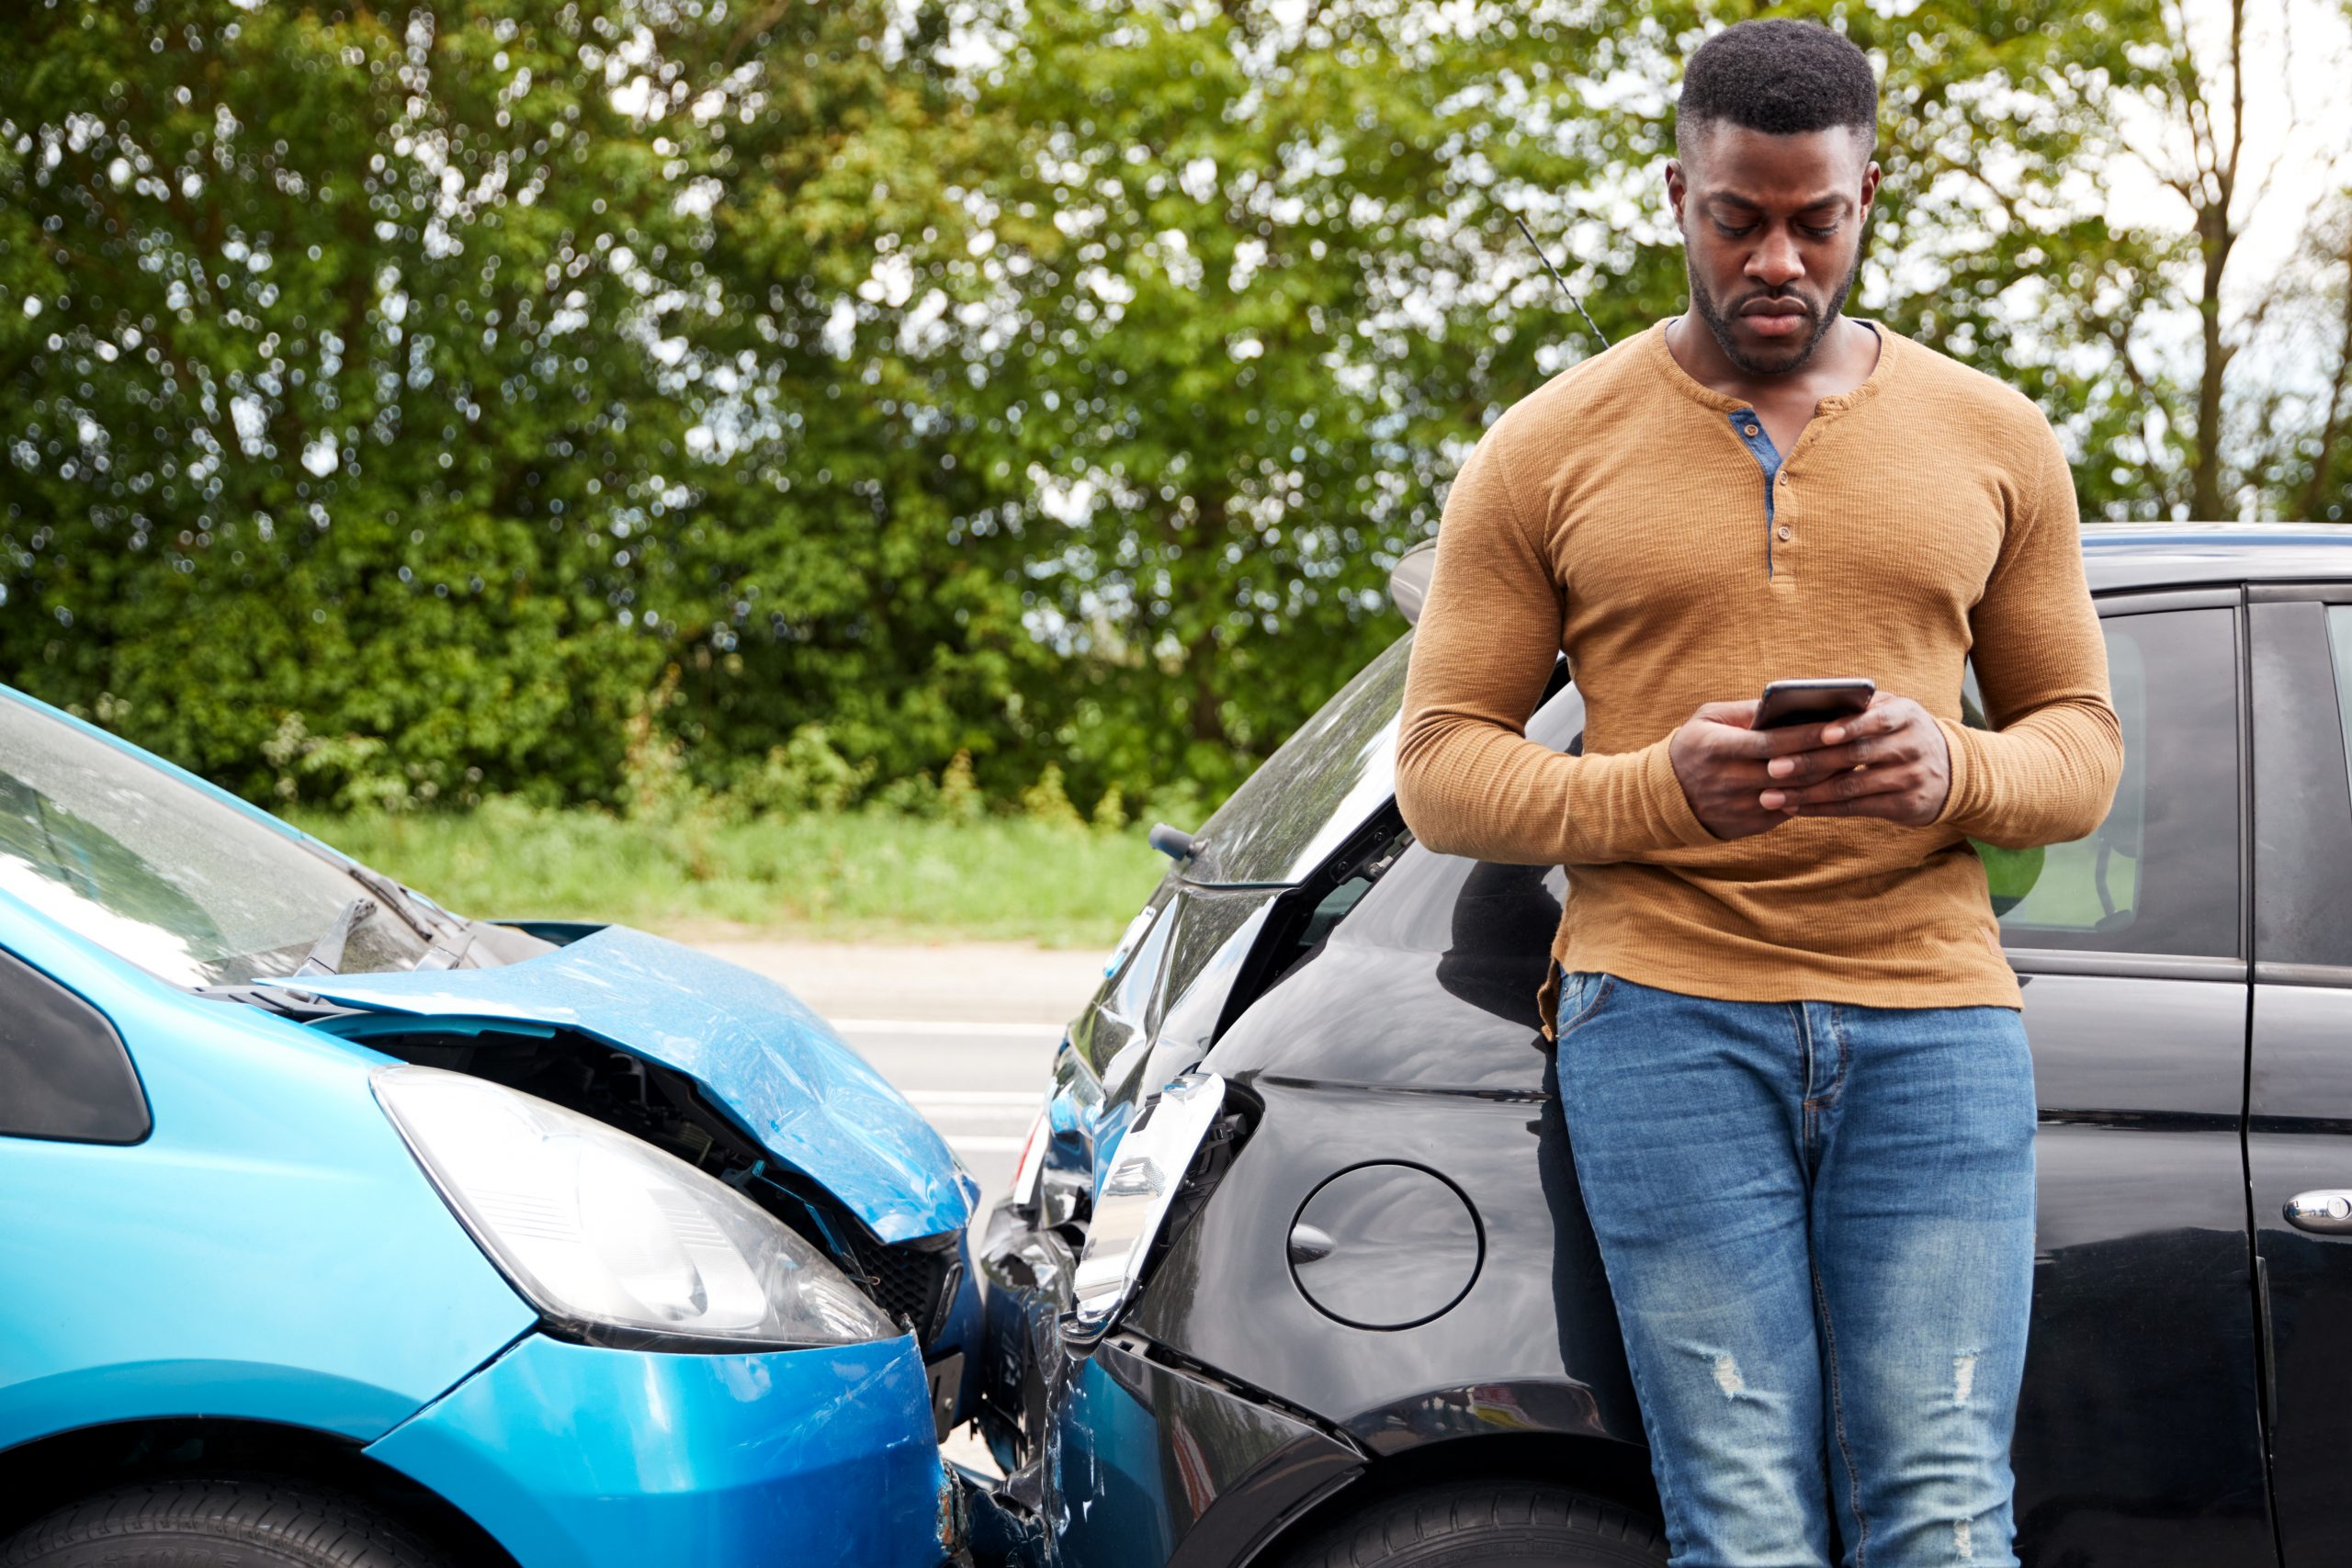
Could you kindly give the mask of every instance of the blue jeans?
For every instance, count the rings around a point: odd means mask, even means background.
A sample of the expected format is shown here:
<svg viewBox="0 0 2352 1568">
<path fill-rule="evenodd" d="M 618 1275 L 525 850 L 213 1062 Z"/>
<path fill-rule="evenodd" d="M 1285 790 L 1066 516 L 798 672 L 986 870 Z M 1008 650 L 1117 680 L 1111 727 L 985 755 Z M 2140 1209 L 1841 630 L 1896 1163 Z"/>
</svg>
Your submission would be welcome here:
<svg viewBox="0 0 2352 1568">
<path fill-rule="evenodd" d="M 1831 1562 L 1831 1510 L 1849 1568 L 2014 1568 L 2010 1443 L 2028 1332 L 2034 1244 L 2034 1081 L 2019 1013 L 2002 1008 L 1890 1009 L 1820 1002 L 1748 1003 L 1703 999 L 1585 971 L 1564 974 L 1558 1010 L 1557 1081 L 1578 1180 L 1615 1301 L 1677 1568 L 1818 1568 Z"/>
</svg>

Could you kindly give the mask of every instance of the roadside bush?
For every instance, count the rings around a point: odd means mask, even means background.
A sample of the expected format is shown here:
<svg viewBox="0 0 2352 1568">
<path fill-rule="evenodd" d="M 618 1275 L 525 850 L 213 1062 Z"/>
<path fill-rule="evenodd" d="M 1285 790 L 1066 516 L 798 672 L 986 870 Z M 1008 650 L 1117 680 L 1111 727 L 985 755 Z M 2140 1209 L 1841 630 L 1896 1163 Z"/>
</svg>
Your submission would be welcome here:
<svg viewBox="0 0 2352 1568">
<path fill-rule="evenodd" d="M 851 807 L 865 791 L 878 767 L 873 759 L 854 763 L 834 748 L 824 725 L 810 722 L 797 728 L 785 745 L 771 748 L 756 766 L 743 772 L 728 795 L 737 809 L 752 813 L 841 812 Z"/>
<path fill-rule="evenodd" d="M 1057 764 L 1048 762 L 1036 782 L 1021 791 L 1020 803 L 1023 814 L 1031 820 L 1057 828 L 1080 829 L 1088 825 L 1069 799 L 1064 787 L 1061 771 Z"/>
</svg>

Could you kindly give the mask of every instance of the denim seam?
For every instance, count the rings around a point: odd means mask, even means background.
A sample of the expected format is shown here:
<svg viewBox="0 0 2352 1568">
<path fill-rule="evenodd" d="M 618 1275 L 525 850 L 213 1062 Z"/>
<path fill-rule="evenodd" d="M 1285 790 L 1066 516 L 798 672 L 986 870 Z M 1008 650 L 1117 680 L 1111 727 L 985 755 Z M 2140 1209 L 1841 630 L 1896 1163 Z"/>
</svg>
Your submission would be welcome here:
<svg viewBox="0 0 2352 1568">
<path fill-rule="evenodd" d="M 1847 1430 L 1842 1401 L 1842 1388 L 1834 1330 L 1817 1263 L 1809 1269 L 1825 1357 L 1828 1370 L 1828 1396 L 1834 1433 L 1846 1468 L 1849 1506 L 1856 1523 L 1856 1537 L 1849 1568 L 1867 1568 L 1868 1519 L 1862 1508 L 1860 1478 Z"/>
<path fill-rule="evenodd" d="M 1830 1032 L 1836 1049 L 1836 1064 L 1828 1089 L 1822 1098 L 1825 1104 L 1839 1100 L 1847 1076 L 1851 1055 L 1843 1008 L 1832 1002 L 1828 1008 Z"/>
<path fill-rule="evenodd" d="M 1786 1003 L 1792 1016 L 1800 1046 L 1802 1076 L 1801 1104 L 1802 1116 L 1801 1152 L 1810 1175 L 1817 1135 L 1820 1100 L 1813 1092 L 1814 1055 L 1812 1032 L 1804 1001 Z"/>
<path fill-rule="evenodd" d="M 1652 1405 L 1643 1392 L 1643 1379 L 1629 1353 L 1626 1359 L 1628 1378 L 1633 1386 L 1637 1407 L 1651 1452 L 1655 1459 L 1662 1460 L 1669 1450 L 1651 1413 Z M 1667 1466 L 1662 1462 L 1654 1462 L 1652 1468 L 1659 1496 L 1660 1511 L 1668 1529 L 1670 1552 L 1679 1556 L 1682 1543 L 1672 1540 L 1678 1514 L 1673 1503 L 1674 1490 L 1667 1475 Z M 1624 1331 L 1621 1322 L 1621 1339 Z"/>
<path fill-rule="evenodd" d="M 1674 1489 L 1668 1479 L 1664 1459 L 1668 1450 L 1657 1427 L 1650 1401 L 1644 1394 L 1642 1378 L 1629 1346 L 1625 1357 L 1628 1380 L 1632 1384 L 1639 1417 L 1653 1461 L 1652 1471 L 1658 1493 L 1661 1513 L 1668 1530 L 1669 1550 L 1679 1555 L 1682 1545 L 1675 1538 L 1678 1515 L 1673 1504 Z M 1628 1337 L 1621 1309 L 1617 1307 L 1615 1282 L 1609 1275 L 1606 1253 L 1600 1249 L 1598 1229 L 1593 1234 L 1596 1253 L 1600 1253 L 1604 1280 L 1609 1285 L 1613 1314 L 1618 1317 L 1621 1343 Z M 1569 1141 L 1570 1164 L 1580 1188 L 1587 1184 L 1589 1174 L 1582 1164 L 1580 1142 L 1571 1134 Z M 1564 1123 L 1567 1118 L 1567 1087 L 1563 1083 L 1559 1089 Z M 1559 1038 L 1566 1039 L 1566 1030 L 1561 1030 Z M 1588 1007 L 1578 1018 L 1592 1010 Z"/>
</svg>

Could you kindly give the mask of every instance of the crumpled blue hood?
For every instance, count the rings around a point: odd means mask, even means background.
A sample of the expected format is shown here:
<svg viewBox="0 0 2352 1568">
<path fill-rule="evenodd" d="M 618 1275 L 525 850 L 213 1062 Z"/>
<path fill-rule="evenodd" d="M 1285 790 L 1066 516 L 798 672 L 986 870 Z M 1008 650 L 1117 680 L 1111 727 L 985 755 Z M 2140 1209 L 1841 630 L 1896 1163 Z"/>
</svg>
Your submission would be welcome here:
<svg viewBox="0 0 2352 1568">
<path fill-rule="evenodd" d="M 822 1184 L 888 1243 L 965 1228 L 978 1201 L 977 1187 L 958 1168 L 945 1143 L 914 1109 L 815 1012 L 782 986 L 733 964 L 626 927 L 606 927 L 558 950 L 498 968 L 308 976 L 274 982 L 352 1008 L 429 1017 L 533 1021 L 578 1031 L 693 1078 L 780 1162 Z"/>
</svg>

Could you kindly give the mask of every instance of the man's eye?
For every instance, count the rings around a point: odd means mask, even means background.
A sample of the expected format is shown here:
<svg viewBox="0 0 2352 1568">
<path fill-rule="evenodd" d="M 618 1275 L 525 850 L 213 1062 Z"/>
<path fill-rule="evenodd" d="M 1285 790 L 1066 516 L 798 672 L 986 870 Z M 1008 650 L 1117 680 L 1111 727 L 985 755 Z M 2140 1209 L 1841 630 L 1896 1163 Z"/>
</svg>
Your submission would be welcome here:
<svg viewBox="0 0 2352 1568">
<path fill-rule="evenodd" d="M 1719 223 L 1715 226 L 1723 236 L 1728 238 L 1736 238 L 1743 237 L 1753 231 L 1754 224 L 1736 227 Z"/>
<path fill-rule="evenodd" d="M 1826 240 L 1834 237 L 1838 231 L 1838 226 L 1819 227 L 1804 224 L 1805 231 L 1816 240 Z"/>
</svg>

